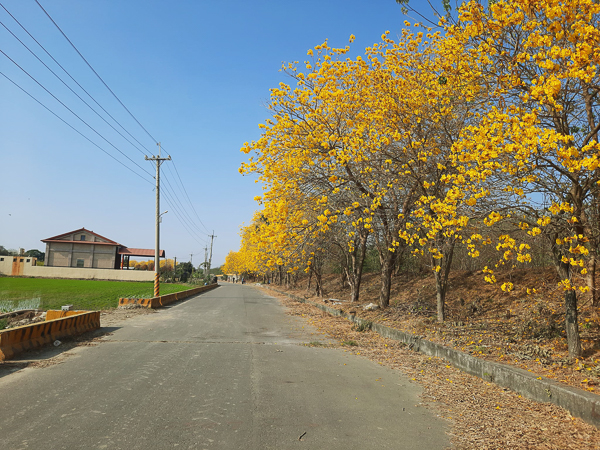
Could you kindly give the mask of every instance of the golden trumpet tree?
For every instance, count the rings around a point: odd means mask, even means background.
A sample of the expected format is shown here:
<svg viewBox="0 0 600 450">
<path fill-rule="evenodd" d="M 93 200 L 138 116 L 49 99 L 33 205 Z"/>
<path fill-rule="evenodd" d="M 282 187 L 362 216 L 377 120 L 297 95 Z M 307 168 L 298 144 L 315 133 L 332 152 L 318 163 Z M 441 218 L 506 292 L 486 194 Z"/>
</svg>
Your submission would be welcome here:
<svg viewBox="0 0 600 450">
<path fill-rule="evenodd" d="M 587 271 L 586 262 L 595 268 L 594 256 L 598 249 L 599 150 L 598 137 L 600 126 L 598 67 L 600 63 L 600 3 L 589 0 L 505 0 L 490 3 L 489 9 L 474 1 L 464 4 L 459 12 L 459 21 L 449 29 L 454 46 L 466 48 L 475 62 L 472 68 L 476 76 L 485 80 L 494 107 L 481 119 L 480 123 L 467 129 L 462 140 L 455 145 L 456 162 L 461 174 L 455 178 L 456 185 L 469 192 L 464 201 L 474 205 L 487 201 L 473 194 L 486 182 L 504 190 L 505 202 L 486 216 L 485 223 L 491 226 L 501 221 L 508 221 L 533 236 L 543 234 L 550 242 L 565 301 L 565 326 L 570 357 L 581 356 L 577 311 L 577 293 L 588 290 L 583 277 Z M 526 244 L 505 233 L 497 244 L 501 263 L 527 262 L 531 258 Z M 493 268 L 487 268 L 488 280 L 494 280 Z M 509 291 L 514 287 L 507 282 L 502 289 Z"/>
<path fill-rule="evenodd" d="M 241 259 L 240 251 L 236 252 L 231 251 L 226 255 L 226 259 L 222 269 L 224 274 L 237 274 L 245 272 L 245 268 L 241 264 Z"/>
<path fill-rule="evenodd" d="M 428 252 L 436 281 L 437 313 L 439 322 L 445 320 L 445 300 L 455 244 L 462 241 L 461 230 L 466 226 L 471 208 L 466 205 L 458 206 L 463 192 L 452 185 L 452 176 L 455 172 L 452 162 L 452 146 L 459 138 L 463 129 L 476 121 L 485 105 L 485 90 L 479 83 L 479 78 L 470 75 L 468 54 L 455 60 L 451 71 L 443 69 L 448 63 L 448 53 L 455 54 L 457 49 L 449 46 L 443 35 L 416 26 L 413 32 L 405 30 L 397 42 L 385 37 L 383 43 L 367 50 L 369 59 L 381 62 L 380 70 L 386 71 L 388 81 L 382 97 L 386 99 L 387 123 L 396 127 L 390 143 L 379 150 L 379 155 L 394 174 L 397 180 L 388 185 L 392 191 L 400 193 L 408 202 L 403 209 L 398 235 L 419 253 Z M 386 250 L 395 252 L 400 244 L 396 238 Z"/>
<path fill-rule="evenodd" d="M 250 225 L 243 227 L 241 233 L 242 241 L 240 249 L 235 255 L 236 264 L 227 265 L 226 267 L 235 267 L 238 273 L 252 273 L 265 276 L 268 272 L 276 272 L 281 282 L 285 274 L 298 270 L 299 266 L 294 264 L 299 263 L 302 256 L 298 249 L 303 238 L 296 228 L 300 222 L 298 218 L 298 212 L 294 212 L 284 200 L 280 199 L 279 201 L 265 202 L 263 210 L 256 212 Z"/>
<path fill-rule="evenodd" d="M 283 67 L 296 81 L 298 87 L 294 88 L 282 83 L 279 88 L 271 90 L 271 106 L 273 118 L 260 127 L 264 129 L 262 137 L 256 142 L 246 143 L 242 150 L 246 152 L 254 151 L 257 157 L 241 167 L 242 173 L 257 172 L 266 189 L 262 201 L 266 204 L 284 198 L 298 211 L 304 211 L 302 221 L 296 224 L 296 229 L 302 232 L 305 245 L 318 239 L 318 233 L 326 233 L 338 222 L 360 228 L 359 236 L 364 236 L 370 226 L 372 201 L 356 185 L 355 180 L 366 175 L 369 169 L 365 166 L 368 150 L 361 149 L 365 131 L 363 127 L 357 133 L 355 124 L 368 121 L 368 109 L 364 104 L 365 85 L 373 82 L 367 75 L 369 65 L 360 58 L 356 61 L 334 59 L 346 53 L 348 49 L 330 49 L 326 43 L 308 52 L 314 59 L 305 63 L 308 74 L 298 72 L 294 63 Z M 314 254 L 303 249 L 303 256 L 313 255 L 311 272 L 316 269 Z M 352 172 L 357 163 L 363 167 L 356 170 L 358 176 Z M 353 241 L 354 231 L 349 231 L 349 241 Z M 353 270 L 354 281 L 361 271 Z M 355 221 L 349 220 L 353 214 Z M 354 214 L 360 208 L 360 214 Z"/>
<path fill-rule="evenodd" d="M 284 84 L 271 91 L 271 107 L 274 119 L 266 121 L 262 137 L 257 141 L 244 145 L 243 152 L 256 152 L 256 158 L 241 167 L 242 173 L 257 172 L 267 189 L 262 201 L 268 202 L 274 198 L 302 198 L 303 205 L 309 209 L 319 231 L 327 232 L 331 226 L 340 222 L 351 225 L 355 230 L 348 232 L 349 242 L 357 233 L 361 236 L 373 231 L 379 248 L 382 271 L 381 307 L 388 306 L 392 274 L 395 260 L 394 245 L 414 194 L 414 187 L 403 184 L 393 161 L 385 158 L 381 150 L 396 140 L 397 128 L 389 119 L 387 112 L 391 106 L 392 99 L 385 95 L 387 84 L 391 82 L 390 72 L 381 70 L 381 63 L 375 58 L 340 59 L 349 49 L 332 49 L 325 43 L 308 52 L 313 60 L 305 62 L 307 73 L 299 72 L 293 63 L 284 68 L 297 81 L 296 89 Z"/>
<path fill-rule="evenodd" d="M 295 88 L 285 84 L 271 91 L 271 108 L 274 117 L 260 127 L 264 130 L 259 141 L 245 144 L 242 151 L 256 153 L 239 171 L 243 173 L 257 172 L 267 191 L 260 199 L 267 204 L 284 199 L 298 211 L 304 211 L 303 223 L 312 233 L 345 230 L 353 267 L 349 281 L 353 289 L 352 298 L 357 299 L 364 250 L 369 234 L 377 245 L 381 267 L 380 307 L 388 306 L 393 273 L 401 237 L 414 246 L 428 246 L 438 283 L 438 316 L 442 321 L 446 283 L 456 236 L 453 228 L 465 225 L 456 218 L 456 211 L 448 212 L 443 202 L 456 200 L 457 195 L 447 197 L 450 148 L 467 122 L 474 116 L 475 104 L 470 104 L 481 91 L 470 79 L 443 72 L 443 62 L 448 51 L 442 36 L 427 29 L 404 30 L 397 43 L 385 33 L 380 42 L 367 49 L 364 57 L 341 59 L 349 50 L 329 48 L 326 43 L 308 51 L 313 60 L 305 62 L 306 72 L 299 72 L 297 65 L 289 64 L 283 68 L 296 82 Z M 455 64 L 462 72 L 467 61 Z"/>
</svg>

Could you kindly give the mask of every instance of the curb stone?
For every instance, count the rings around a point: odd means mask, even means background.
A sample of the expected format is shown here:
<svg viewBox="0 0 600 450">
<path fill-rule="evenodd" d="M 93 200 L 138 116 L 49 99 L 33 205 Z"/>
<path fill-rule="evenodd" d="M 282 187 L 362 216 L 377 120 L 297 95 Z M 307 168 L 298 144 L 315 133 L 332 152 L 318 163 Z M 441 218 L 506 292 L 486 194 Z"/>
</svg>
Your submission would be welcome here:
<svg viewBox="0 0 600 450">
<path fill-rule="evenodd" d="M 129 308 L 142 307 L 154 309 L 159 308 L 190 297 L 219 287 L 218 283 L 207 285 L 157 297 L 138 299 L 140 298 L 119 298 L 119 308 Z"/>
<path fill-rule="evenodd" d="M 588 423 L 600 428 L 600 396 L 565 385 L 544 377 L 537 377 L 533 374 L 522 369 L 505 364 L 481 359 L 460 351 L 424 339 L 419 336 L 388 327 L 373 321 L 371 329 L 383 337 L 399 341 L 407 344 L 408 348 L 426 355 L 438 357 L 446 360 L 455 367 L 462 371 L 516 392 L 530 399 L 544 403 L 550 403 L 564 408 L 573 416 L 578 417 Z M 359 325 L 370 322 L 346 313 L 342 310 L 319 304 L 273 288 L 269 288 L 278 293 L 289 297 L 297 301 L 314 306 L 332 315 L 345 318 Z"/>
</svg>

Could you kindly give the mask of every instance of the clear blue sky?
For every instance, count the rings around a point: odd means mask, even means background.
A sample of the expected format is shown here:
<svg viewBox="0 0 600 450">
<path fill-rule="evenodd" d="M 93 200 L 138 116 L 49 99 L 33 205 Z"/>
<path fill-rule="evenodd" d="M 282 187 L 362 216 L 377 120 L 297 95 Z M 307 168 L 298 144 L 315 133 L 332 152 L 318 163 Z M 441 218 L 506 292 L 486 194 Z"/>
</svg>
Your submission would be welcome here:
<svg viewBox="0 0 600 450">
<path fill-rule="evenodd" d="M 406 18 L 394 0 L 307 0 L 302 2 L 261 0 L 251 2 L 234 0 L 38 0 L 123 103 L 175 161 L 163 164 L 162 185 L 171 190 L 175 207 L 163 198 L 161 210 L 169 210 L 161 225 L 161 246 L 170 258 L 176 256 L 182 262 L 193 256 L 194 266 L 203 261 L 207 235 L 214 230 L 213 267 L 223 263 L 228 252 L 239 248 L 239 227 L 249 222 L 257 205 L 252 199 L 262 191 L 252 178 L 240 176 L 237 169 L 246 156 L 239 151 L 243 143 L 259 137 L 258 124 L 270 116 L 265 106 L 270 88 L 287 79 L 279 70 L 283 61 L 306 60 L 306 50 L 328 39 L 331 46 L 347 46 L 349 36 L 354 33 L 353 55 L 359 54 L 389 29 L 392 36 L 398 35 Z M 143 176 L 145 181 L 103 153 L 0 75 L 0 244 L 8 248 L 45 249 L 41 239 L 84 227 L 130 247 L 153 248 L 155 227 L 154 167 L 142 154 L 157 154 L 157 145 L 104 87 L 33 0 L 0 0 L 2 4 L 143 147 L 136 149 L 103 122 L 45 68 L 4 27 L 0 27 L 0 48 L 105 138 L 150 174 L 146 174 L 70 113 L 1 53 L 0 70 L 92 141 Z M 0 20 L 78 93 L 106 117 L 1 7 Z M 431 15 L 425 1 L 413 0 L 411 5 Z M 178 172 L 194 209 L 179 186 Z"/>
</svg>

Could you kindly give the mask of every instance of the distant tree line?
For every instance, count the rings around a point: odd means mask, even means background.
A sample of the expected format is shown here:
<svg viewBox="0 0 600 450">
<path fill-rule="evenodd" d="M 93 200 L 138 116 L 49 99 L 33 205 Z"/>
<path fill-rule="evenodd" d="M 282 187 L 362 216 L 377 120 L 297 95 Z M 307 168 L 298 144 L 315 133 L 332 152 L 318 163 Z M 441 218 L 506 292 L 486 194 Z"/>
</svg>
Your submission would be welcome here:
<svg viewBox="0 0 600 450">
<path fill-rule="evenodd" d="M 45 252 L 42 252 L 36 249 L 32 249 L 25 252 L 24 255 L 25 256 L 37 258 L 38 261 L 45 261 Z M 0 246 L 0 255 L 5 256 L 18 256 L 19 254 L 18 250 L 14 249 L 8 249 L 1 245 Z"/>
</svg>

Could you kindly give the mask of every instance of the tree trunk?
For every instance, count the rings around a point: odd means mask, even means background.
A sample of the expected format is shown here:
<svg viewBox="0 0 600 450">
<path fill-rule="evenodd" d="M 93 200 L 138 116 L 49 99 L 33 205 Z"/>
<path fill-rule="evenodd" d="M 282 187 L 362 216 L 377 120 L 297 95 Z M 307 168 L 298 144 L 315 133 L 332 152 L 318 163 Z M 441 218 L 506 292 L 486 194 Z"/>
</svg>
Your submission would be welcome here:
<svg viewBox="0 0 600 450">
<path fill-rule="evenodd" d="M 360 247 L 357 256 L 356 251 L 352 257 L 352 274 L 350 278 L 348 278 L 352 280 L 351 285 L 351 302 L 358 302 L 360 293 L 360 288 L 362 277 L 363 270 L 363 266 L 366 254 L 367 235 L 361 235 L 360 243 Z"/>
<path fill-rule="evenodd" d="M 310 291 L 312 278 L 313 274 L 313 271 L 311 266 L 309 266 L 309 274 L 307 288 L 306 290 L 307 292 Z"/>
<path fill-rule="evenodd" d="M 437 311 L 437 322 L 445 322 L 445 297 L 446 293 L 443 285 L 440 281 L 441 276 L 436 272 L 435 276 L 436 282 L 436 289 Z"/>
<path fill-rule="evenodd" d="M 582 350 L 579 333 L 578 326 L 577 297 L 576 291 L 572 290 L 567 290 L 565 293 L 565 307 L 566 311 L 565 320 L 565 326 L 567 338 L 568 350 L 570 358 L 579 358 L 582 354 Z"/>
<path fill-rule="evenodd" d="M 398 277 L 401 275 L 402 265 L 403 260 L 405 252 L 405 246 L 401 244 L 401 245 L 396 247 L 396 252 L 397 254 L 395 260 L 394 277 Z"/>
<path fill-rule="evenodd" d="M 350 301 L 354 303 L 354 302 L 358 302 L 359 297 L 360 287 L 362 272 L 362 267 L 357 267 L 357 258 L 354 253 L 351 258 L 351 267 L 345 268 L 343 269 L 347 271 L 347 281 L 350 288 Z"/>
<path fill-rule="evenodd" d="M 381 261 L 381 285 L 379 303 L 380 308 L 384 309 L 388 307 L 389 303 L 391 288 L 391 284 L 392 276 L 394 268 L 394 261 L 392 252 L 387 251 L 388 255 L 381 255 L 380 259 Z"/>
<path fill-rule="evenodd" d="M 346 283 L 349 279 L 348 276 L 348 272 L 347 274 L 346 270 L 342 269 L 340 275 L 340 288 L 342 288 L 343 289 Z"/>
<path fill-rule="evenodd" d="M 315 292 L 318 297 L 322 297 L 323 296 L 322 283 L 322 279 L 320 271 L 315 271 Z"/>
<path fill-rule="evenodd" d="M 596 290 L 595 276 L 596 272 L 596 258 L 594 254 L 591 254 L 590 259 L 588 263 L 587 282 L 588 287 L 590 291 L 592 302 L 593 307 L 599 306 L 598 297 Z"/>
<path fill-rule="evenodd" d="M 572 289 L 564 290 L 565 312 L 565 329 L 568 348 L 569 358 L 579 358 L 582 354 L 582 350 L 578 326 L 577 295 L 576 291 Z M 558 273 L 561 280 L 570 280 L 571 271 L 570 264 L 562 262 L 560 252 L 554 247 L 554 253 L 557 260 L 556 264 Z"/>
<path fill-rule="evenodd" d="M 452 262 L 455 243 L 451 241 L 445 250 L 443 258 L 439 260 L 440 270 L 436 271 L 434 266 L 435 281 L 436 285 L 437 315 L 437 321 L 442 323 L 445 319 L 445 300 L 448 288 L 448 279 Z M 436 260 L 432 257 L 433 264 L 436 265 Z"/>
</svg>

